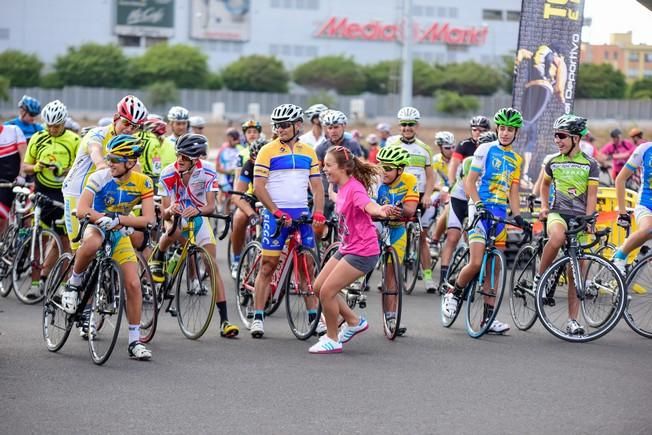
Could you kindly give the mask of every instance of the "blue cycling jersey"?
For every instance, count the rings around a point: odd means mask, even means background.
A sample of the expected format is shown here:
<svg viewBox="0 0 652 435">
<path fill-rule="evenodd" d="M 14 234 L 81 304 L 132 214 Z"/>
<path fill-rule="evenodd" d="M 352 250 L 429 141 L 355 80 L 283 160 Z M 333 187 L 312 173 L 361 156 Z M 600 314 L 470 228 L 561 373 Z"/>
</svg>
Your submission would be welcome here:
<svg viewBox="0 0 652 435">
<path fill-rule="evenodd" d="M 4 123 L 6 125 L 14 125 L 19 127 L 22 131 L 26 139 L 29 140 L 31 136 L 40 131 L 44 130 L 44 128 L 41 124 L 37 123 L 28 124 L 24 122 L 18 117 L 15 118 Z"/>
<path fill-rule="evenodd" d="M 639 204 L 652 209 L 652 142 L 647 142 L 638 146 L 628 160 L 625 167 L 635 173 L 640 167 L 641 171 L 641 182 L 639 192 Z"/>
</svg>

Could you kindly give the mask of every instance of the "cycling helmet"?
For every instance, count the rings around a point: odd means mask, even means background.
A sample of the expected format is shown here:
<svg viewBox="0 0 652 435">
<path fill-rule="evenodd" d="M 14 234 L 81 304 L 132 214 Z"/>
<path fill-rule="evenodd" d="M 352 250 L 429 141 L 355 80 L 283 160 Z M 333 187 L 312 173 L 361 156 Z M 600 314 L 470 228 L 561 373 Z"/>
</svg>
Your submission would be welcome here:
<svg viewBox="0 0 652 435">
<path fill-rule="evenodd" d="M 315 104 L 307 108 L 305 112 L 306 119 L 311 120 L 316 116 L 318 116 L 323 112 L 329 109 L 328 108 L 328 107 L 323 104 Z"/>
<path fill-rule="evenodd" d="M 582 136 L 587 133 L 586 122 L 587 122 L 586 118 L 581 117 L 571 114 L 566 114 L 561 116 L 555 121 L 553 126 L 554 130 L 567 132 L 572 135 L 577 135 Z"/>
<path fill-rule="evenodd" d="M 286 121 L 290 122 L 303 121 L 303 112 L 302 108 L 296 105 L 292 104 L 282 104 L 274 109 L 271 115 L 271 123 L 287 122 Z"/>
<path fill-rule="evenodd" d="M 76 133 L 79 133 L 81 128 L 80 124 L 75 121 L 70 117 L 69 117 L 65 120 L 64 127 L 66 130 L 70 130 Z"/>
<path fill-rule="evenodd" d="M 167 125 L 162 119 L 154 118 L 150 116 L 144 123 L 144 130 L 151 132 L 158 136 L 161 136 L 165 134 L 167 129 Z"/>
<path fill-rule="evenodd" d="M 167 118 L 169 122 L 178 121 L 184 121 L 189 122 L 189 112 L 186 108 L 179 106 L 172 106 L 167 114 Z"/>
<path fill-rule="evenodd" d="M 346 125 L 348 121 L 347 117 L 343 112 L 336 110 L 328 110 L 320 120 L 322 124 L 327 126 L 332 125 Z"/>
<path fill-rule="evenodd" d="M 139 158 L 143 151 L 143 145 L 140 139 L 134 136 L 125 134 L 121 134 L 112 138 L 107 145 L 107 153 L 134 160 Z"/>
<path fill-rule="evenodd" d="M 128 95 L 117 104 L 117 113 L 122 117 L 130 121 L 135 124 L 143 124 L 149 114 L 144 104 L 136 96 Z"/>
<path fill-rule="evenodd" d="M 493 142 L 499 139 L 494 131 L 487 131 L 482 133 L 481 133 L 478 139 L 478 143 L 481 144 L 492 142 Z"/>
<path fill-rule="evenodd" d="M 250 156 L 251 159 L 255 159 L 258 153 L 262 147 L 268 143 L 266 139 L 259 138 L 257 140 L 250 144 L 249 148 Z"/>
<path fill-rule="evenodd" d="M 470 121 L 470 126 L 471 128 L 475 127 L 479 127 L 488 130 L 490 129 L 490 122 L 488 118 L 484 116 L 480 115 L 476 116 L 474 116 Z"/>
<path fill-rule="evenodd" d="M 207 154 L 207 138 L 203 135 L 187 133 L 177 139 L 175 146 L 176 153 L 190 158 L 197 159 Z"/>
<path fill-rule="evenodd" d="M 513 108 L 510 107 L 506 108 L 502 108 L 496 113 L 494 117 L 494 121 L 497 126 L 500 125 L 517 128 L 521 128 L 523 124 L 523 119 L 521 113 L 517 110 Z"/>
<path fill-rule="evenodd" d="M 67 108 L 62 102 L 58 100 L 54 100 L 46 105 L 41 113 L 41 116 L 46 125 L 56 125 L 60 124 L 65 123 L 68 115 Z"/>
<path fill-rule="evenodd" d="M 98 126 L 100 127 L 104 127 L 109 125 L 113 123 L 113 119 L 108 117 L 102 117 L 98 122 Z"/>
<path fill-rule="evenodd" d="M 441 131 L 436 133 L 435 138 L 435 143 L 439 146 L 451 146 L 453 145 L 455 141 L 453 133 L 446 131 Z"/>
<path fill-rule="evenodd" d="M 370 145 L 377 145 L 379 142 L 378 136 L 372 133 L 366 137 L 366 142 Z"/>
<path fill-rule="evenodd" d="M 259 133 L 262 131 L 262 127 L 260 123 L 258 121 L 252 120 L 248 120 L 241 124 L 243 133 L 247 133 L 245 132 L 250 128 L 255 128 Z"/>
<path fill-rule="evenodd" d="M 198 116 L 194 116 L 189 118 L 189 122 L 191 127 L 196 127 L 198 128 L 205 127 L 206 123 L 206 122 L 203 117 Z"/>
<path fill-rule="evenodd" d="M 40 101 L 34 98 L 27 95 L 23 95 L 21 99 L 20 99 L 18 103 L 18 107 L 23 109 L 32 116 L 38 116 L 41 111 L 41 105 Z"/>
<path fill-rule="evenodd" d="M 392 146 L 390 147 L 385 147 L 380 150 L 377 155 L 377 160 L 382 164 L 387 164 L 392 165 L 397 167 L 401 167 L 406 166 L 409 162 L 409 152 L 404 148 L 400 146 Z"/>
<path fill-rule="evenodd" d="M 407 106 L 400 109 L 397 115 L 399 122 L 408 121 L 418 122 L 420 119 L 420 113 L 415 107 Z"/>
<path fill-rule="evenodd" d="M 80 137 L 82 138 L 92 129 L 96 127 L 94 126 L 85 126 L 87 127 L 83 127 L 80 131 Z"/>
<path fill-rule="evenodd" d="M 240 138 L 240 134 L 236 128 L 231 127 L 226 130 L 226 136 L 229 136 L 233 138 L 234 139 L 239 140 Z"/>
<path fill-rule="evenodd" d="M 391 131 L 391 130 L 388 124 L 383 123 L 379 123 L 376 127 L 376 130 L 380 132 L 385 132 L 390 133 Z"/>
</svg>

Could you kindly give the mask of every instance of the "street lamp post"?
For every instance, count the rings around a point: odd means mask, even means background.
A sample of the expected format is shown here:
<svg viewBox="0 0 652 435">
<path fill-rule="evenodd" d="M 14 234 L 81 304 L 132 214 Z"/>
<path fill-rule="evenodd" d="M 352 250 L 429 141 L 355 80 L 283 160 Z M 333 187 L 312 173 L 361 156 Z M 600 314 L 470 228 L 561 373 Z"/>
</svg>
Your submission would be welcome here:
<svg viewBox="0 0 652 435">
<path fill-rule="evenodd" d="M 413 37 L 412 14 L 412 0 L 404 0 L 403 9 L 403 26 L 404 31 L 402 57 L 401 88 L 401 107 L 412 105 L 413 77 L 413 68 L 412 51 Z"/>
</svg>

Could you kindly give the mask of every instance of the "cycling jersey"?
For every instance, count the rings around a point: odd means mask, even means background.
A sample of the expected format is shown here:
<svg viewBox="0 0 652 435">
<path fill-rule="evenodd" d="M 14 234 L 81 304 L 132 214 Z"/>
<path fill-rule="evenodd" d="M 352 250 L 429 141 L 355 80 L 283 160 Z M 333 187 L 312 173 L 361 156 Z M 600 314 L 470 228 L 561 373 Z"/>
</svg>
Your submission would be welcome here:
<svg viewBox="0 0 652 435">
<path fill-rule="evenodd" d="M 13 125 L 0 126 L 0 178 L 8 181 L 12 181 L 19 175 L 20 167 L 20 158 L 18 148 L 25 145 L 25 138 L 22 131 L 17 127 Z M 2 188 L 0 191 L 0 218 L 7 219 L 15 195 L 10 188 Z"/>
<path fill-rule="evenodd" d="M 231 190 L 232 188 L 235 170 L 238 166 L 239 154 L 241 150 L 240 146 L 232 147 L 227 145 L 222 147 L 218 154 L 217 161 L 223 170 L 230 172 L 226 174 L 219 173 L 218 176 L 220 186 L 225 190 Z"/>
<path fill-rule="evenodd" d="M 15 126 L 11 125 L 0 126 L 0 161 L 1 163 L 3 158 L 19 153 L 18 148 L 26 144 L 26 140 L 22 130 Z M 4 174 L 0 174 L 0 178 L 2 178 Z"/>
<path fill-rule="evenodd" d="M 143 152 L 139 160 L 140 165 L 143 173 L 157 180 L 164 166 L 161 156 L 164 141 L 162 141 L 152 132 L 146 131 L 142 131 L 137 134 L 137 137 L 142 141 L 143 147 Z M 171 162 L 166 163 L 170 164 Z"/>
<path fill-rule="evenodd" d="M 580 149 L 583 153 L 592 158 L 594 158 L 595 154 L 595 148 L 591 143 L 582 140 L 579 144 Z"/>
<path fill-rule="evenodd" d="M 383 184 L 379 187 L 376 197 L 376 202 L 381 205 L 399 205 L 408 202 L 419 202 L 419 194 L 417 191 L 417 180 L 415 176 L 404 171 L 391 185 Z"/>
<path fill-rule="evenodd" d="M 138 172 L 131 171 L 127 180 L 119 180 L 111 176 L 110 169 L 106 168 L 95 172 L 89 178 L 85 188 L 94 193 L 93 205 L 93 209 L 100 213 L 117 213 L 121 215 L 129 215 L 134 206 L 141 203 L 143 199 L 149 198 L 153 196 L 153 183 L 149 177 Z"/>
<path fill-rule="evenodd" d="M 175 146 L 176 142 L 176 138 L 172 139 L 169 137 L 164 137 L 161 148 L 161 167 L 164 168 L 171 164 L 173 164 L 176 160 L 176 150 Z"/>
<path fill-rule="evenodd" d="M 439 153 L 439 154 L 434 155 L 432 165 L 433 170 L 439 177 L 444 186 L 449 187 L 448 173 L 449 165 L 449 161 L 445 161 L 443 154 Z"/>
<path fill-rule="evenodd" d="M 323 131 L 319 137 L 315 137 L 312 131 L 312 129 L 304 134 L 299 137 L 299 141 L 308 145 L 315 149 L 317 145 L 318 145 L 323 141 L 325 137 Z"/>
<path fill-rule="evenodd" d="M 455 158 L 461 161 L 468 157 L 472 156 L 476 149 L 478 144 L 471 138 L 467 138 L 459 143 L 456 147 L 452 156 L 452 158 Z"/>
<path fill-rule="evenodd" d="M 207 202 L 207 192 L 216 191 L 218 187 L 217 182 L 217 173 L 214 166 L 210 162 L 203 160 L 198 160 L 195 167 L 190 175 L 187 185 L 183 183 L 182 176 L 179 172 L 177 163 L 168 166 L 162 171 L 159 182 L 159 194 L 163 196 L 168 196 L 172 198 L 173 202 L 179 202 L 184 207 L 203 207 Z"/>
<path fill-rule="evenodd" d="M 640 167 L 641 171 L 641 182 L 639 190 L 639 204 L 648 208 L 652 208 L 652 142 L 647 142 L 638 146 L 634 152 L 627 161 L 625 167 L 635 173 Z"/>
<path fill-rule="evenodd" d="M 25 123 L 18 117 L 5 122 L 4 125 L 13 125 L 19 128 L 23 134 L 23 135 L 27 141 L 35 134 L 40 131 L 44 131 L 44 127 L 38 123 Z"/>
<path fill-rule="evenodd" d="M 342 146 L 350 150 L 353 155 L 360 158 L 363 154 L 362 148 L 358 142 L 344 136 L 341 142 L 338 146 Z M 329 140 L 324 140 L 316 146 L 315 151 L 317 158 L 320 162 L 323 162 L 326 154 L 331 147 L 336 146 Z"/>
<path fill-rule="evenodd" d="M 522 159 L 520 155 L 515 152 L 511 146 L 502 146 L 497 140 L 492 142 L 480 145 L 475 151 L 471 165 L 470 171 L 476 172 L 480 174 L 478 182 L 478 193 L 481 201 L 486 204 L 495 204 L 505 208 L 508 204 L 509 192 L 512 185 L 520 182 Z"/>
<path fill-rule="evenodd" d="M 467 201 L 467 197 L 464 186 L 464 179 L 469 172 L 473 159 L 472 155 L 464 159 L 457 169 L 456 176 L 456 181 L 450 189 L 450 193 L 451 197 L 455 198 L 460 200 Z"/>
<path fill-rule="evenodd" d="M 319 177 L 319 166 L 315 152 L 310 146 L 299 142 L 295 143 L 293 148 L 276 139 L 262 147 L 257 156 L 254 168 L 254 177 L 268 178 L 266 189 L 275 205 L 281 209 L 292 208 L 306 208 L 308 203 L 307 193 L 310 177 Z"/>
<path fill-rule="evenodd" d="M 401 136 L 394 136 L 389 138 L 388 137 L 387 146 L 401 146 L 409 152 L 409 163 L 405 170 L 410 173 L 416 176 L 417 180 L 417 188 L 419 193 L 424 193 L 426 186 L 426 168 L 432 165 L 432 152 L 429 146 L 417 138 L 411 143 L 406 143 L 401 140 Z"/>
<path fill-rule="evenodd" d="M 243 148 L 239 151 L 237 164 L 237 168 L 242 168 L 246 163 L 246 162 L 250 160 L 250 150 L 248 145 L 243 147 L 241 147 Z"/>
<path fill-rule="evenodd" d="M 74 133 L 67 130 L 61 135 L 57 137 L 51 136 L 45 129 L 35 134 L 30 141 L 23 161 L 28 164 L 33 165 L 40 162 L 43 165 L 52 165 L 58 168 L 56 171 L 46 166 L 35 175 L 37 183 L 49 188 L 57 189 L 61 189 L 65 175 L 64 175 L 73 164 L 80 141 L 80 137 Z"/>
<path fill-rule="evenodd" d="M 80 196 L 85 185 L 89 177 L 96 169 L 89 153 L 89 144 L 93 143 L 101 145 L 102 153 L 105 153 L 107 144 L 116 134 L 113 124 L 103 127 L 97 127 L 90 130 L 84 138 L 80 142 L 74 162 L 71 168 L 63 182 L 62 190 L 64 195 L 76 197 Z"/>
<path fill-rule="evenodd" d="M 253 189 L 254 167 L 254 163 L 251 159 L 247 159 L 242 168 L 239 175 L 239 181 L 246 182 L 248 187 L 246 193 L 253 194 Z"/>
<path fill-rule="evenodd" d="M 563 154 L 558 154 L 552 157 L 547 163 L 545 168 L 544 177 L 548 180 L 552 180 L 555 187 L 555 196 L 550 208 L 550 211 L 572 216 L 585 215 L 586 210 L 588 191 L 589 186 L 597 186 L 599 178 L 599 168 L 597 162 L 583 153 L 579 151 L 575 156 L 571 157 Z"/>
</svg>

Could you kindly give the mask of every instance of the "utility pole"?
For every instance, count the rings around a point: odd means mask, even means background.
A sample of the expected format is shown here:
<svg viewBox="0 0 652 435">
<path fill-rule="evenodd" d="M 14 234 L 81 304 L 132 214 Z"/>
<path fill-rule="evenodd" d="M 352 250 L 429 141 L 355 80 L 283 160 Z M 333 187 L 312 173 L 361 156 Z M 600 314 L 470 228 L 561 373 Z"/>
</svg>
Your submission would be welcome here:
<svg viewBox="0 0 652 435">
<path fill-rule="evenodd" d="M 401 106 L 411 106 L 412 102 L 413 80 L 412 81 L 413 70 L 412 51 L 413 37 L 412 14 L 412 0 L 403 0 L 403 42 L 401 80 Z"/>
</svg>

